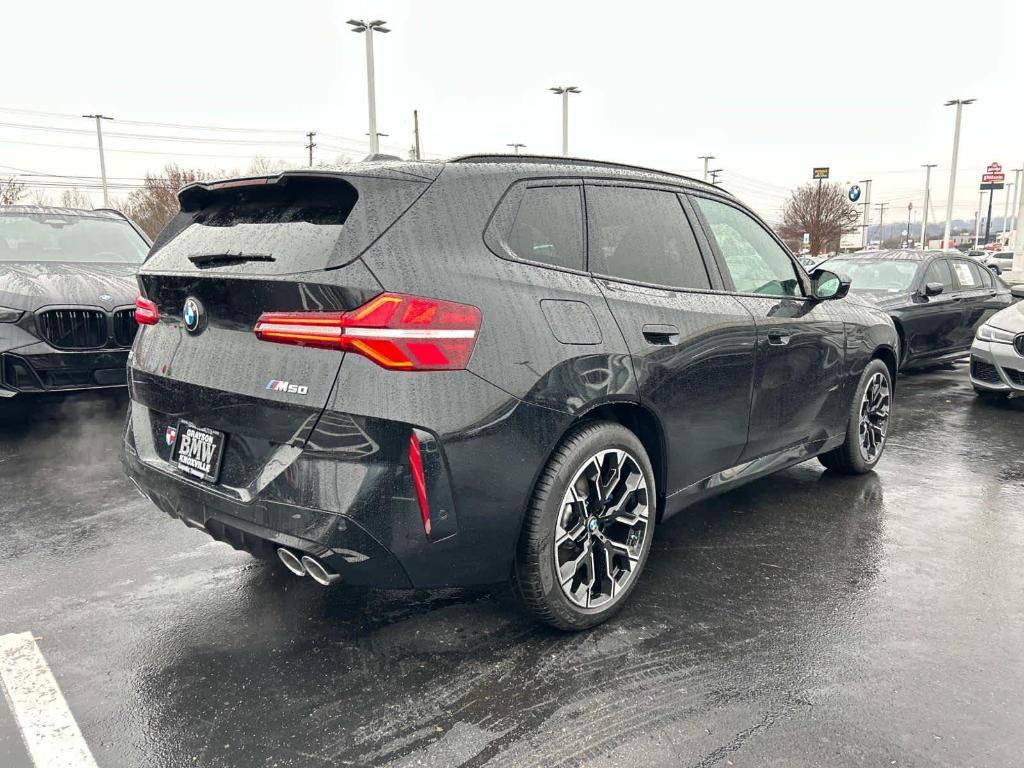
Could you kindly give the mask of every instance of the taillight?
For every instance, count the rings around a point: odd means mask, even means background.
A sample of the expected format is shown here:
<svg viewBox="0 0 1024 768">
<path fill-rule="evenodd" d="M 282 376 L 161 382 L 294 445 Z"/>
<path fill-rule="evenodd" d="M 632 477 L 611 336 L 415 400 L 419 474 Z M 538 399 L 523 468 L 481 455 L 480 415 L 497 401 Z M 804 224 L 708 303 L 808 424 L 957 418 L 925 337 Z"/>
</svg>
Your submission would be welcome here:
<svg viewBox="0 0 1024 768">
<path fill-rule="evenodd" d="M 256 336 L 265 341 L 345 350 L 361 354 L 386 369 L 414 371 L 465 369 L 472 354 L 481 324 L 481 313 L 477 307 L 446 301 L 385 292 L 357 309 L 345 312 L 269 312 L 261 315 L 254 329 Z"/>
<path fill-rule="evenodd" d="M 136 322 L 140 325 L 154 325 L 158 323 L 160 316 L 157 305 L 152 301 L 141 296 L 138 296 L 135 302 L 135 310 L 134 315 Z"/>
</svg>

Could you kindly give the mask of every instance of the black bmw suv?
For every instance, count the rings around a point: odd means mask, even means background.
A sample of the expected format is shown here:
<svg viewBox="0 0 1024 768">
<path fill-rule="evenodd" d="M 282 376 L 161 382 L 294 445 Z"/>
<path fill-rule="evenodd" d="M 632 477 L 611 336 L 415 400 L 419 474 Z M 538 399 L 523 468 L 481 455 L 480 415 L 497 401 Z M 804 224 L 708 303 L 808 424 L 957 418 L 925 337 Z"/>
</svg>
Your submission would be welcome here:
<svg viewBox="0 0 1024 768">
<path fill-rule="evenodd" d="M 897 336 L 890 318 L 874 309 L 842 300 L 850 284 L 830 271 L 807 274 L 761 220 L 722 189 L 672 174 L 592 161 L 540 157 L 470 156 L 437 163 L 373 162 L 334 172 L 305 171 L 188 186 L 180 192 L 181 211 L 158 238 L 139 275 L 138 334 L 129 363 L 130 411 L 123 443 L 127 473 L 159 508 L 210 535 L 317 580 L 399 588 L 434 588 L 510 581 L 525 606 L 539 618 L 565 630 L 589 627 L 613 614 L 637 585 L 658 523 L 696 500 L 815 456 L 838 472 L 866 472 L 878 461 L 885 444 L 898 357 Z"/>
</svg>

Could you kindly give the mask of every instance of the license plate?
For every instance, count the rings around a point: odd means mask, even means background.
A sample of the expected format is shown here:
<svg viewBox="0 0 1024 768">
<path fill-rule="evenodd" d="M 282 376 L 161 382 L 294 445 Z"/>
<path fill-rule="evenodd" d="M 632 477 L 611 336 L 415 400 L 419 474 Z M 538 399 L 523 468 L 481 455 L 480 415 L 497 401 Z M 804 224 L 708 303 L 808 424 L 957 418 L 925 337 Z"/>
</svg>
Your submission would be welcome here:
<svg viewBox="0 0 1024 768">
<path fill-rule="evenodd" d="M 218 480 L 226 435 L 222 432 L 203 427 L 184 421 L 179 421 L 176 438 L 171 458 L 172 462 L 176 462 L 179 470 L 208 482 L 214 483 Z"/>
</svg>

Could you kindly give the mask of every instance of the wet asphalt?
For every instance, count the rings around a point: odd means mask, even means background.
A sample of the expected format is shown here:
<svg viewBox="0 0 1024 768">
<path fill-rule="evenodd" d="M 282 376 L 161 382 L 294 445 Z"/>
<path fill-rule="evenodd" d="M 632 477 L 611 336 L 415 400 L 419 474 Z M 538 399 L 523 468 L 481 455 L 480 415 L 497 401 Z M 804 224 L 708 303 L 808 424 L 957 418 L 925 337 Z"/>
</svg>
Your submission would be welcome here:
<svg viewBox="0 0 1024 768">
<path fill-rule="evenodd" d="M 584 634 L 561 634 L 536 625 L 493 592 L 392 593 L 346 587 L 323 588 L 219 544 L 158 512 L 123 478 L 117 458 L 125 400 L 93 397 L 30 403 L 0 414 L 0 633 L 33 631 L 99 766 L 780 766 L 1020 766 L 1024 760 L 1024 400 L 997 406 L 976 401 L 962 365 L 901 378 L 890 444 L 876 474 L 836 477 L 812 461 L 695 507 L 658 528 L 647 570 L 629 605 L 613 621 Z M 0 697 L 0 766 L 29 765 L 11 714 Z"/>
</svg>

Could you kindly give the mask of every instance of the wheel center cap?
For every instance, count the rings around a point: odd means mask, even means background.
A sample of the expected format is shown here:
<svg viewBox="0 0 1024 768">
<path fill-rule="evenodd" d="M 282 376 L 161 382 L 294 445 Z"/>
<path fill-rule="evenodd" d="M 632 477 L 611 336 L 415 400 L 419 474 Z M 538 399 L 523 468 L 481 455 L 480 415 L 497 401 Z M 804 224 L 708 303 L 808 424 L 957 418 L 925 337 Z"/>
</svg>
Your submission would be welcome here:
<svg viewBox="0 0 1024 768">
<path fill-rule="evenodd" d="M 599 525 L 597 517 L 591 517 L 587 523 L 587 527 L 590 532 L 596 532 Z"/>
</svg>

